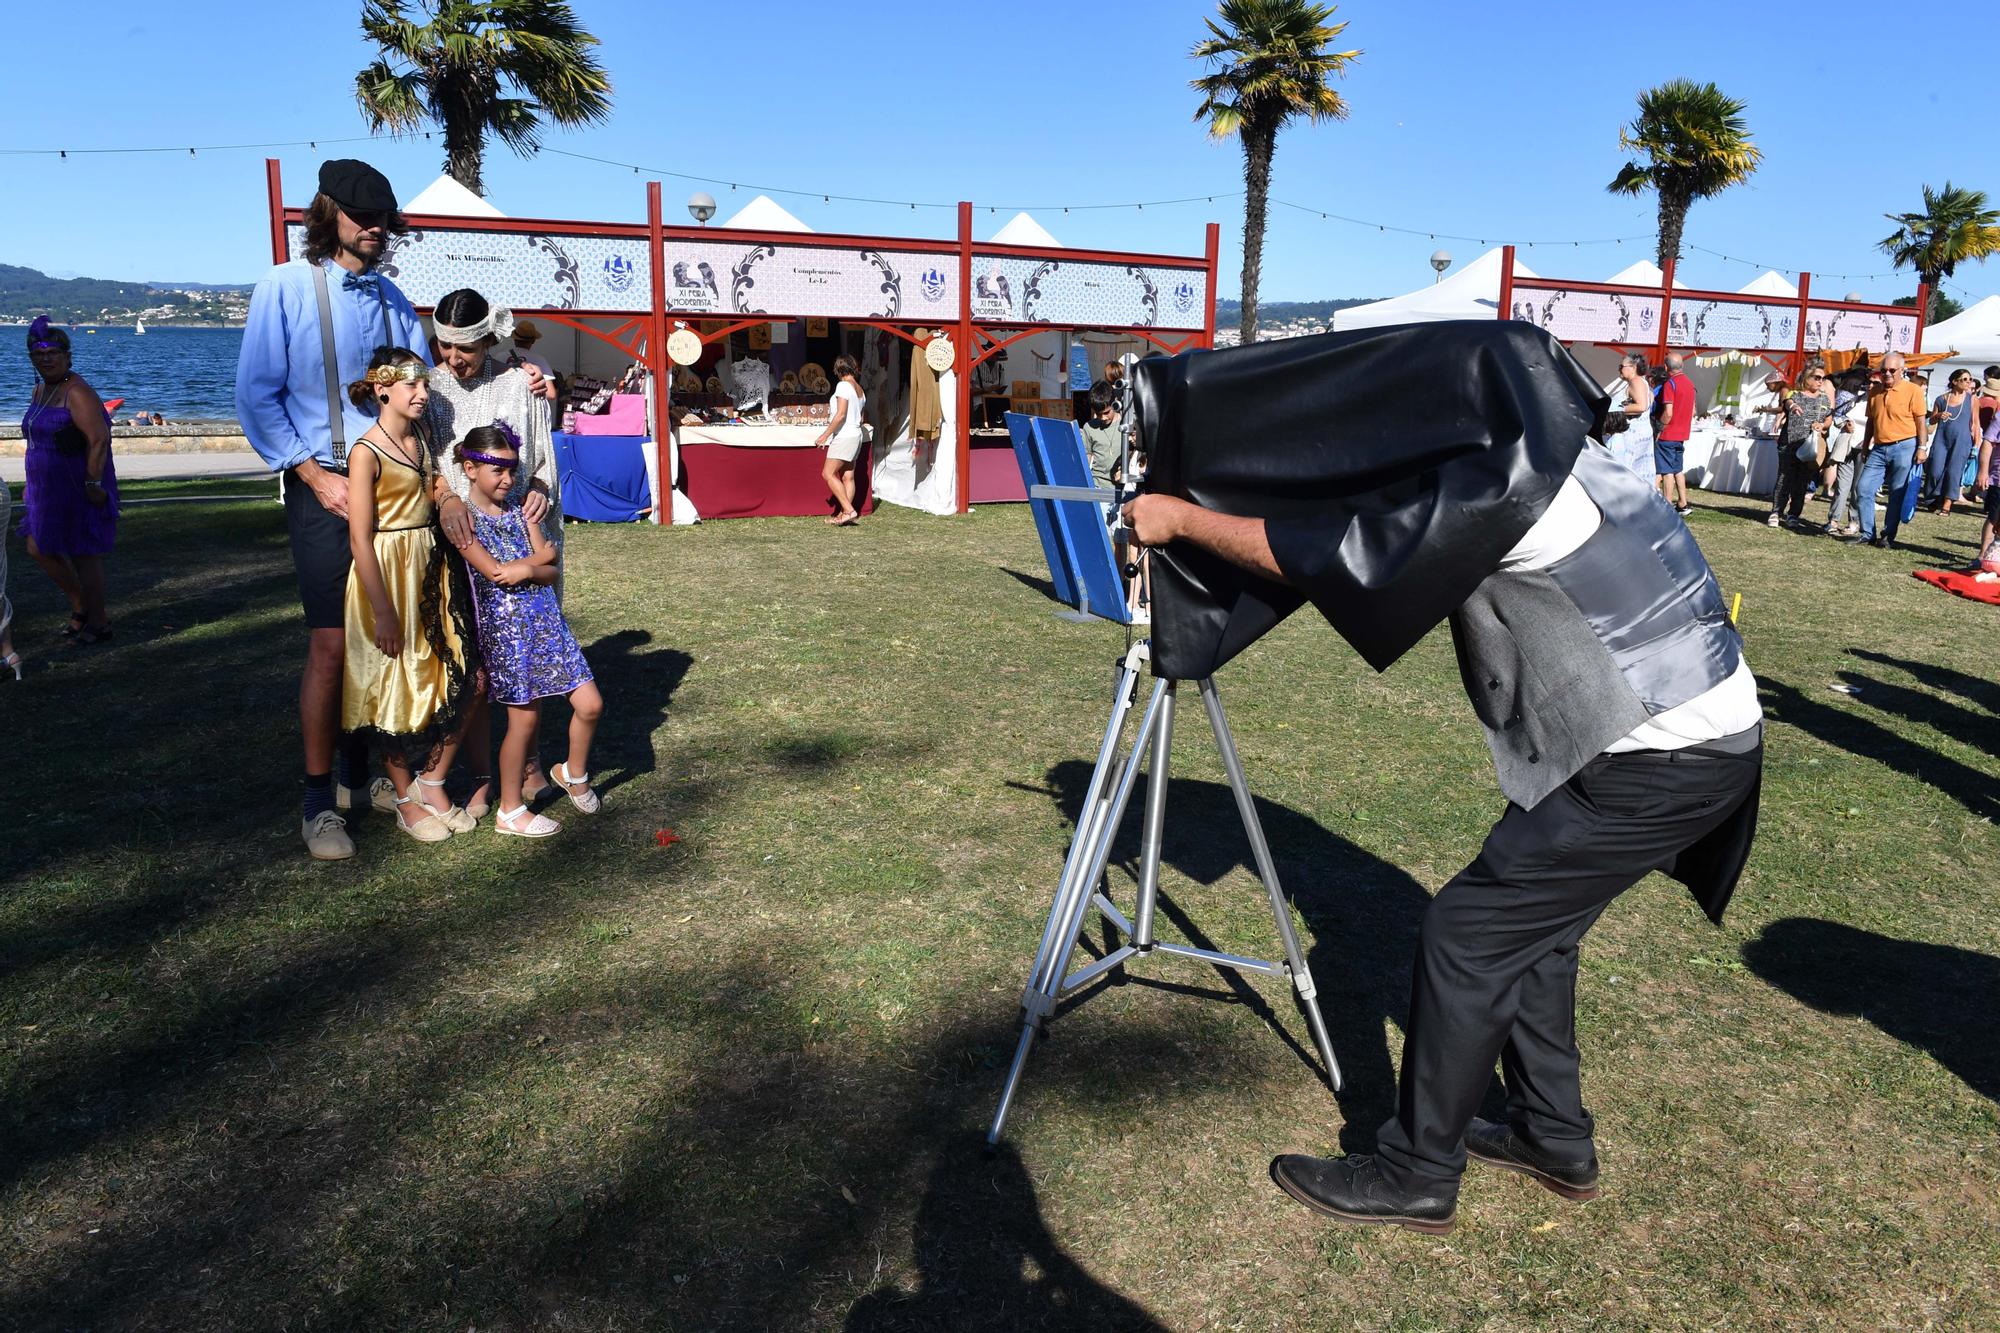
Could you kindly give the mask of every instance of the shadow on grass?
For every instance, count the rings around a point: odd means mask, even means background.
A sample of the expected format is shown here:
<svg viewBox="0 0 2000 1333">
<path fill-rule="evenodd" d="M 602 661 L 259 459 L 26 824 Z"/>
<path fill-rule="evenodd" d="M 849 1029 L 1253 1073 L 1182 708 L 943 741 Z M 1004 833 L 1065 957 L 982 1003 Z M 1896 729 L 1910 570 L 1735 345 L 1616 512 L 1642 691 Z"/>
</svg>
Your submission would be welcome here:
<svg viewBox="0 0 2000 1333">
<path fill-rule="evenodd" d="M 1825 920 L 1792 917 L 1767 925 L 1760 936 L 1742 945 L 1743 961 L 1760 977 L 1821 1012 L 1862 1017 L 1896 1040 L 1926 1051 L 1976 1093 L 2000 1103 L 2000 1045 L 1993 1040 L 1990 1021 L 1996 997 L 2000 997 L 2000 959 L 1956 947 L 1895 938 Z"/>
<path fill-rule="evenodd" d="M 1396 1087 L 1385 1024 L 1403 1025 L 1407 1014 L 1411 962 L 1429 894 L 1406 872 L 1331 832 L 1307 815 L 1261 798 L 1253 798 L 1281 884 L 1311 933 L 1302 940 L 1335 1053 L 1343 1072 L 1341 1144 L 1347 1152 L 1371 1149 L 1376 1131 L 1395 1111 Z M 1172 778 L 1162 843 L 1162 865 L 1198 883 L 1210 886 L 1238 868 L 1256 874 L 1232 790 L 1224 783 Z M 1235 971 L 1217 968 L 1224 994 L 1261 1016 L 1312 1069 L 1322 1072 L 1301 1020 L 1298 1036 L 1280 1020 L 1262 987 Z M 1049 771 L 1049 788 L 1066 820 L 1074 825 L 1091 777 L 1091 765 L 1074 759 Z M 1137 877 L 1144 798 L 1142 780 L 1112 850 L 1112 861 Z M 1195 947 L 1217 948 L 1173 898 L 1170 883 L 1163 879 L 1159 910 Z M 1283 951 L 1274 925 L 1266 925 L 1253 952 L 1268 960 L 1281 960 Z M 1269 918 L 1262 888 L 1252 886 L 1246 904 Z M 1173 984 L 1153 978 L 1134 976 L 1136 984 Z"/>
<path fill-rule="evenodd" d="M 1906 738 L 1876 722 L 1810 698 L 1785 683 L 1766 677 L 1758 681 L 1764 709 L 1770 719 L 1790 725 L 1838 748 L 1912 776 L 1960 802 L 1973 815 L 1988 819 L 2000 819 L 2000 779 Z M 1956 727 L 1972 725 L 1991 728 L 1992 718 L 1981 717 L 1905 687 L 1892 686 L 1857 673 L 1841 673 L 1863 687 L 1858 702 L 1899 716 L 1924 721 L 1956 734 Z"/>
<path fill-rule="evenodd" d="M 637 651 L 653 641 L 650 631 L 629 629 L 605 635 L 583 649 L 605 703 L 605 716 L 592 745 L 591 770 L 613 769 L 603 781 L 592 780 L 600 795 L 608 794 L 636 777 L 654 772 L 657 764 L 654 739 L 664 726 L 671 699 L 693 666 L 692 655 L 677 649 Z"/>
<path fill-rule="evenodd" d="M 1955 694 L 2000 719 L 2000 683 L 1966 674 L 1937 664 L 1925 663 L 1858 648 L 1850 648 L 1849 655 L 1864 661 L 1902 671 L 1926 683 Z"/>
<path fill-rule="evenodd" d="M 1165 1330 L 1143 1308 L 1099 1283 L 1064 1252 L 1043 1222 L 1033 1183 L 1013 1146 L 1003 1143 L 990 1159 L 983 1152 L 983 1135 L 967 1134 L 943 1142 L 918 1211 L 914 1231 L 914 1250 L 922 1280 L 914 1292 L 886 1286 L 871 1292 L 850 1309 L 845 1325 L 848 1333 L 927 1333 L 949 1329 Z"/>
<path fill-rule="evenodd" d="M 1050 579 L 1002 566 L 1001 570 L 1021 584 L 1049 600 L 1053 601 L 1057 600 L 1055 586 Z"/>
</svg>

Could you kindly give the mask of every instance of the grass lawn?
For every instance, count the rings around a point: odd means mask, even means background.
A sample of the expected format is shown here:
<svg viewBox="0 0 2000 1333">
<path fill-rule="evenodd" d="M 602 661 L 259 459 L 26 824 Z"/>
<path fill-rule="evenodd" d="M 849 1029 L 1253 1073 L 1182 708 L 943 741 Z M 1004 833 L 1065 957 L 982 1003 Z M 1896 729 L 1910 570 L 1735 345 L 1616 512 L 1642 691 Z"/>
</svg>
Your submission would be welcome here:
<svg viewBox="0 0 2000 1333">
<path fill-rule="evenodd" d="M 1055 619 L 1029 514 L 1010 506 L 945 520 L 892 509 L 841 532 L 811 520 L 736 521 L 686 529 L 572 527 L 568 607 L 609 702 L 594 766 L 606 807 L 542 844 L 476 834 L 426 848 L 361 815 L 354 861 L 314 865 L 297 839 L 296 671 L 303 645 L 280 509 L 269 502 L 133 505 L 112 567 L 114 646 L 61 649 L 59 601 L 12 536 L 12 589 L 30 680 L 0 688 L 6 831 L 0 842 L 0 1327 L 31 1329 L 1989 1329 L 2000 1325 L 2000 695 L 2000 612 L 1920 585 L 1911 566 L 1969 559 L 1976 518 L 1921 518 L 1898 553 L 1768 531 L 1754 502 L 1706 496 L 1691 522 L 1741 615 L 1770 721 L 1761 840 L 1724 929 L 1707 926 L 1679 887 L 1656 877 L 1622 898 L 1585 944 L 1579 1022 L 1607 1189 L 1582 1207 L 1475 1164 L 1449 1238 L 1329 1225 L 1282 1196 L 1265 1175 L 1274 1152 L 1367 1146 L 1390 1109 L 1415 929 L 1429 894 L 1471 856 L 1502 805 L 1443 632 L 1378 677 L 1315 618 L 1300 614 L 1227 671 L 1222 689 L 1349 1080 L 1333 1097 L 1286 990 L 1162 957 L 1061 1015 L 1033 1059 L 999 1157 L 978 1151 L 1016 1031 L 1016 1007 L 1103 720 L 1118 632 Z M 1167 929 L 1267 957 L 1273 934 L 1199 710 L 1184 709 L 1166 849 Z M 1136 837 L 1127 832 L 1111 876 L 1127 902 Z M 230 489 L 132 483 L 133 498 Z M 551 759 L 564 709 L 543 722 Z"/>
</svg>

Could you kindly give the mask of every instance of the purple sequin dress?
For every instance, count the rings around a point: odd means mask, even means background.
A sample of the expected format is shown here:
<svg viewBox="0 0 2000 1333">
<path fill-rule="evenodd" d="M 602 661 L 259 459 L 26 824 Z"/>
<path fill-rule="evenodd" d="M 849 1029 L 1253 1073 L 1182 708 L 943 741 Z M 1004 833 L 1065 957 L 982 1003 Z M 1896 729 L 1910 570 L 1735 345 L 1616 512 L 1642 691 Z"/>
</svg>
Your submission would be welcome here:
<svg viewBox="0 0 2000 1333">
<path fill-rule="evenodd" d="M 501 588 L 473 569 L 471 575 L 478 616 L 479 647 L 488 673 L 490 698 L 501 704 L 524 704 L 546 697 L 566 695 L 593 677 L 580 648 L 565 621 L 553 587 L 534 583 Z M 473 507 L 474 532 L 481 546 L 500 564 L 529 557 L 532 551 L 524 517 L 518 504 L 512 504 L 500 515 L 489 515 Z"/>
<path fill-rule="evenodd" d="M 83 432 L 76 426 L 64 401 L 48 406 L 29 406 L 21 424 L 26 438 L 24 516 L 20 530 L 48 554 L 68 556 L 101 556 L 112 552 L 120 504 L 114 467 L 108 451 L 101 480 L 107 496 L 103 505 L 91 504 L 86 493 L 88 450 Z"/>
</svg>

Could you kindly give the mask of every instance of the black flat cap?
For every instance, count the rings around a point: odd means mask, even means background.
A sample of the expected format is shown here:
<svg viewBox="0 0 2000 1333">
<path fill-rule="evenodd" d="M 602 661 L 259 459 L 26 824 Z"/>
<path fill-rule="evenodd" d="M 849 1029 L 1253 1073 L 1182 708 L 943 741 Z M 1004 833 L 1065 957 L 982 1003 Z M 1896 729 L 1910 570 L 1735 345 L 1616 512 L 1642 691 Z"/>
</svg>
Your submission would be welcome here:
<svg viewBox="0 0 2000 1333">
<path fill-rule="evenodd" d="M 319 173 L 317 190 L 350 212 L 371 213 L 395 211 L 398 207 L 390 182 L 382 173 L 367 163 L 356 159 L 337 159 L 324 162 Z"/>
</svg>

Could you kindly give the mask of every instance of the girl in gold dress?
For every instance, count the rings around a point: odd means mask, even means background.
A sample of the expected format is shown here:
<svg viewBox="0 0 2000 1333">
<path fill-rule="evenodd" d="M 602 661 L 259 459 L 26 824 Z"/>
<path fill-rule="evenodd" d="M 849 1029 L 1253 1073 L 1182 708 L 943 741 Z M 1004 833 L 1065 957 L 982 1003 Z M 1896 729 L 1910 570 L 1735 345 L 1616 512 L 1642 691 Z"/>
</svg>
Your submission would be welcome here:
<svg viewBox="0 0 2000 1333">
<path fill-rule="evenodd" d="M 435 842 L 472 830 L 477 821 L 445 796 L 444 783 L 476 685 L 478 666 L 469 597 L 458 561 L 447 559 L 447 545 L 436 525 L 427 445 L 422 435 L 428 392 L 428 366 L 406 348 L 377 348 L 364 379 L 349 387 L 350 398 L 379 417 L 349 454 L 348 518 L 354 563 L 346 591 L 343 730 L 366 736 L 380 747 L 394 792 L 398 827 L 420 842 Z"/>
</svg>

